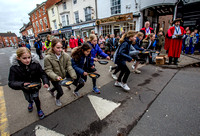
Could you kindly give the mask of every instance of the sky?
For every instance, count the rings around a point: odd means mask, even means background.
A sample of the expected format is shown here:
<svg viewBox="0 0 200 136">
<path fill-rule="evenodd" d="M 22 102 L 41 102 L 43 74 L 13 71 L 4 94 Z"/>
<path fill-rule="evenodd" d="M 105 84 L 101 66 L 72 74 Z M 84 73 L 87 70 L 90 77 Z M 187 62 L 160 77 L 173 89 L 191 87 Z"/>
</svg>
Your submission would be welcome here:
<svg viewBox="0 0 200 136">
<path fill-rule="evenodd" d="M 20 27 L 21 29 L 23 25 L 23 23 L 28 23 L 29 21 L 29 17 L 28 13 L 30 13 L 35 7 L 36 9 L 36 4 L 39 4 L 47 0 L 0 0 L 0 33 L 5 33 L 9 31 L 10 31 L 18 36 L 20 36 L 19 31 Z"/>
</svg>

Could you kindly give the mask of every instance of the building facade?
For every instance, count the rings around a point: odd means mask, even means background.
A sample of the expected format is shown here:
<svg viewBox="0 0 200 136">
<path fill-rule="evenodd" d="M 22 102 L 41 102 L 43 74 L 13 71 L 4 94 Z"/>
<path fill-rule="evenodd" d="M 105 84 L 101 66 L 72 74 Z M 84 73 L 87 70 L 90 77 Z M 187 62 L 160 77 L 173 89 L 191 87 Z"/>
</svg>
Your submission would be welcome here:
<svg viewBox="0 0 200 136">
<path fill-rule="evenodd" d="M 61 20 L 62 28 L 59 29 L 59 34 L 68 38 L 70 38 L 70 35 L 74 35 L 75 37 L 79 34 L 82 38 L 86 36 L 88 37 L 91 32 L 91 30 L 95 30 L 96 9 L 95 6 L 96 6 L 95 1 L 96 0 L 62 0 L 58 5 L 60 20 Z"/>
<path fill-rule="evenodd" d="M 34 9 L 29 13 L 30 19 L 30 21 L 33 27 L 33 32 L 35 37 L 46 37 L 48 33 L 49 35 L 50 33 L 50 28 L 48 16 L 46 9 L 46 2 L 44 2 L 40 4 L 37 4 L 35 9 Z"/>
<path fill-rule="evenodd" d="M 33 47 L 35 38 L 33 31 L 33 28 L 31 22 L 27 23 L 29 24 L 24 24 L 22 28 L 20 29 L 21 39 L 25 40 L 23 41 L 26 42 L 24 41 L 29 41 L 30 46 Z"/>
<path fill-rule="evenodd" d="M 51 34 L 55 36 L 56 36 L 60 35 L 58 33 L 58 29 L 62 28 L 61 27 L 61 25 L 59 16 L 58 7 L 58 3 L 62 0 L 48 0 L 46 4 L 47 6 L 47 11 L 49 19 Z"/>
<path fill-rule="evenodd" d="M 97 29 L 99 34 L 105 36 L 108 34 L 111 34 L 120 35 L 123 30 L 127 31 L 130 30 L 134 30 L 138 31 L 139 29 L 140 19 L 139 21 L 140 13 L 138 4 L 136 1 L 124 0 L 97 0 L 97 8 L 98 18 L 96 21 Z"/>
<path fill-rule="evenodd" d="M 13 46 L 17 44 L 18 46 L 18 39 L 16 34 L 14 33 L 9 32 L 5 33 L 0 33 L 0 47 L 6 47 Z"/>
</svg>

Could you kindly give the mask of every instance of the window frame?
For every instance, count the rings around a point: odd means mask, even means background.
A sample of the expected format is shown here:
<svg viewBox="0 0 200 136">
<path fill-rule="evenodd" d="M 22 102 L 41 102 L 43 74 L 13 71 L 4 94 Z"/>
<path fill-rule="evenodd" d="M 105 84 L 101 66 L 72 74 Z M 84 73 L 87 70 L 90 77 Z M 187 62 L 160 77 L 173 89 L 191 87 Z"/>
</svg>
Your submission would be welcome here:
<svg viewBox="0 0 200 136">
<path fill-rule="evenodd" d="M 77 4 L 77 0 L 73 0 L 73 4 Z"/>
<path fill-rule="evenodd" d="M 52 15 L 53 17 L 55 14 L 54 8 L 51 9 Z"/>
<path fill-rule="evenodd" d="M 111 2 L 111 6 L 110 4 L 111 8 L 110 6 L 111 14 L 112 15 L 122 14 L 121 13 L 121 0 L 110 0 Z"/>
<path fill-rule="evenodd" d="M 53 20 L 55 31 L 57 29 L 57 25 L 56 20 Z"/>
<path fill-rule="evenodd" d="M 63 27 L 66 26 L 66 16 L 64 15 L 61 16 L 62 25 Z"/>
<path fill-rule="evenodd" d="M 89 21 L 92 20 L 92 11 L 90 7 L 86 7 L 85 9 L 84 7 L 85 17 L 85 21 Z"/>
<path fill-rule="evenodd" d="M 40 24 L 43 32 L 44 29 L 44 26 L 41 18 L 40 20 Z"/>
<path fill-rule="evenodd" d="M 63 9 L 64 10 L 68 9 L 67 8 L 67 6 L 66 2 L 64 2 L 62 3 Z"/>
<path fill-rule="evenodd" d="M 74 11 L 75 21 L 77 23 L 81 22 L 79 20 L 79 12 L 77 10 L 75 13 Z M 77 13 L 77 17 L 76 15 Z"/>
</svg>

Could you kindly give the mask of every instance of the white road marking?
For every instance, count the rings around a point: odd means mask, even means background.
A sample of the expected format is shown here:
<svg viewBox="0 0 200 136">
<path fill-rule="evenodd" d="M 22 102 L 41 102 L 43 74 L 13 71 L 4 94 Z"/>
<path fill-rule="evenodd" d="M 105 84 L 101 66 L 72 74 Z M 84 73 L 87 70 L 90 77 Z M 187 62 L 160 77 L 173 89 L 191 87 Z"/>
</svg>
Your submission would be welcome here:
<svg viewBox="0 0 200 136">
<path fill-rule="evenodd" d="M 40 125 L 37 125 L 35 128 L 35 135 L 38 136 L 64 136 L 66 135 L 60 134 L 47 128 Z"/>
<path fill-rule="evenodd" d="M 95 110 L 97 114 L 100 119 L 101 120 L 102 120 L 107 116 L 114 110 L 118 107 L 119 107 L 121 103 L 117 103 L 104 99 L 103 98 L 91 95 L 88 95 L 88 99 L 89 97 L 91 104 L 92 102 L 93 107 Z"/>
<path fill-rule="evenodd" d="M 6 54 L 3 52 L 1 54 L 0 52 L 0 56 L 2 54 Z"/>
</svg>

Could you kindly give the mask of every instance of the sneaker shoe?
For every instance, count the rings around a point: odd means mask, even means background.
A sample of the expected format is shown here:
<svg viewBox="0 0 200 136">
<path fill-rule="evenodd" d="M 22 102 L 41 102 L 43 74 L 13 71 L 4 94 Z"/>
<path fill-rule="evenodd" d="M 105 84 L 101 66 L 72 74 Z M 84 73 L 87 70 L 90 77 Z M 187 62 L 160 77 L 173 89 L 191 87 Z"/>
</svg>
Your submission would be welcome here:
<svg viewBox="0 0 200 136">
<path fill-rule="evenodd" d="M 28 107 L 28 111 L 31 112 L 33 111 L 33 103 L 29 103 Z"/>
<path fill-rule="evenodd" d="M 118 79 L 116 75 L 114 74 L 112 74 L 112 78 L 116 80 Z"/>
<path fill-rule="evenodd" d="M 54 91 L 53 93 L 51 90 L 51 88 L 48 88 L 47 91 L 52 95 L 50 96 L 55 97 Z"/>
<path fill-rule="evenodd" d="M 112 66 L 109 67 L 109 72 L 112 72 Z"/>
<path fill-rule="evenodd" d="M 117 81 L 116 81 L 114 85 L 117 87 L 122 87 L 122 83 Z"/>
<path fill-rule="evenodd" d="M 136 69 L 134 72 L 137 74 L 140 74 L 142 72 Z"/>
<path fill-rule="evenodd" d="M 124 84 L 122 84 L 122 88 L 127 91 L 131 90 L 130 89 L 126 83 Z"/>
<path fill-rule="evenodd" d="M 94 87 L 93 90 L 96 94 L 100 94 L 100 90 L 98 89 L 96 88 L 98 87 Z"/>
<path fill-rule="evenodd" d="M 55 99 L 56 103 L 57 106 L 60 107 L 62 106 L 62 102 L 61 104 L 60 99 Z"/>
<path fill-rule="evenodd" d="M 134 63 L 132 66 L 132 69 L 135 69 Z"/>
<path fill-rule="evenodd" d="M 79 97 L 79 95 L 80 97 L 79 92 L 73 92 L 74 96 Z"/>
<path fill-rule="evenodd" d="M 40 119 L 43 119 L 45 116 L 42 110 L 40 110 L 39 112 L 38 110 L 38 115 Z"/>
</svg>

